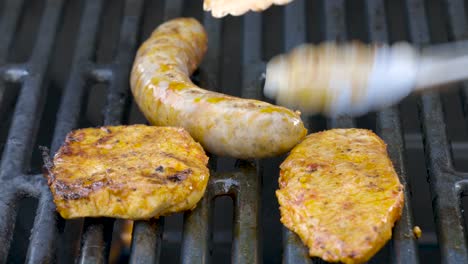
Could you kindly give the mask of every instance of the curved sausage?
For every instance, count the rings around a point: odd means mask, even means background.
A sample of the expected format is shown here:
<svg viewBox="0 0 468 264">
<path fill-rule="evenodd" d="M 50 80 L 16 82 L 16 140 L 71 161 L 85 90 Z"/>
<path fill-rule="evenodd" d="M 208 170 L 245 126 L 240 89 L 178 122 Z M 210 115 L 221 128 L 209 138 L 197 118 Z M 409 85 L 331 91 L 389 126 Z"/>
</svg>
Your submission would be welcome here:
<svg viewBox="0 0 468 264">
<path fill-rule="evenodd" d="M 201 89 L 191 82 L 189 77 L 198 66 L 207 48 L 207 35 L 202 25 L 193 18 L 178 18 L 162 24 L 154 31 L 149 39 L 142 44 L 137 53 L 131 74 L 131 87 L 135 100 L 145 116 L 154 125 L 183 127 L 209 152 L 223 156 L 230 156 L 243 159 L 271 157 L 287 152 L 299 142 L 307 133 L 298 113 L 282 107 L 276 106 L 260 101 L 234 97 Z"/>
</svg>

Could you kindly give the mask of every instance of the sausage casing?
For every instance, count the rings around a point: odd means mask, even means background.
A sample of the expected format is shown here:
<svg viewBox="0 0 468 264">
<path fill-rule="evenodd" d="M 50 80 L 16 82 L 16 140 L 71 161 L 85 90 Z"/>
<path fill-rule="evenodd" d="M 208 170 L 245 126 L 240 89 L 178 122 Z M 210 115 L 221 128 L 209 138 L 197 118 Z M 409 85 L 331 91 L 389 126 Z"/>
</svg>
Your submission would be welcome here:
<svg viewBox="0 0 468 264">
<path fill-rule="evenodd" d="M 307 133 L 299 114 L 288 109 L 257 100 L 243 99 L 201 89 L 191 82 L 190 76 L 200 63 L 207 49 L 207 35 L 202 25 L 193 18 L 177 18 L 160 25 L 142 45 L 138 50 L 131 73 L 131 89 L 138 106 L 151 124 L 161 126 L 172 126 L 183 127 L 209 152 L 223 156 L 230 156 L 243 159 L 271 157 L 287 152 L 299 142 Z"/>
</svg>

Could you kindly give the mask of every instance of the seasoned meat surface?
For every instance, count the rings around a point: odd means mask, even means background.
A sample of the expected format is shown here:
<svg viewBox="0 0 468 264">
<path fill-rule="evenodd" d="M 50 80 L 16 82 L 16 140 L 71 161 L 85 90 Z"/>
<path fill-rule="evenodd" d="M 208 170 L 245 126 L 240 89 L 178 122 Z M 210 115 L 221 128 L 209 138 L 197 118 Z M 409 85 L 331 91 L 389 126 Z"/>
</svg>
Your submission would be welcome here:
<svg viewBox="0 0 468 264">
<path fill-rule="evenodd" d="M 131 126 L 112 126 L 97 128 L 89 128 L 72 131 L 67 136 L 64 144 L 55 155 L 52 168 L 47 171 L 48 183 L 53 194 L 57 209 L 63 218 L 90 217 L 97 217 L 101 216 L 131 219 L 146 219 L 181 211 L 193 209 L 204 193 L 209 177 L 209 171 L 207 167 L 208 158 L 200 145 L 194 141 L 184 129 L 169 127 L 159 127 L 140 125 Z"/>
<path fill-rule="evenodd" d="M 299 235 L 302 240 L 309 248 L 309 256 L 317 256 L 327 261 L 349 263 L 359 263 L 369 260 L 391 237 L 393 224 L 400 218 L 404 200 L 403 188 L 387 154 L 385 143 L 371 131 L 359 129 L 334 129 L 309 135 L 304 141 L 295 147 L 280 167 L 279 189 L 276 193 L 280 205 L 281 221 L 285 226 Z"/>
</svg>

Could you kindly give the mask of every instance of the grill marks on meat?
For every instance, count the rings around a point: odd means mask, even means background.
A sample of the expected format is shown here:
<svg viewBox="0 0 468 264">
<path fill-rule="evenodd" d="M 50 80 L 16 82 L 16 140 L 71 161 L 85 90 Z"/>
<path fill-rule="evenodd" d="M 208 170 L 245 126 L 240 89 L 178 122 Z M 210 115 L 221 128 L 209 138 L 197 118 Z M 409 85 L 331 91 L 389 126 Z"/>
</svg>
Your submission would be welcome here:
<svg viewBox="0 0 468 264">
<path fill-rule="evenodd" d="M 91 193 L 95 192 L 104 187 L 111 187 L 112 185 L 105 179 L 101 180 L 95 181 L 90 184 L 84 184 L 84 181 L 78 180 L 72 183 L 64 181 L 58 180 L 52 183 L 56 186 L 55 187 L 56 195 L 66 200 L 76 200 L 88 197 Z"/>
<path fill-rule="evenodd" d="M 126 189 L 126 185 L 120 184 L 116 184 L 109 179 L 95 180 L 91 177 L 86 180 L 78 179 L 73 182 L 68 182 L 57 180 L 54 182 L 55 186 L 56 195 L 61 197 L 66 200 L 73 200 L 85 198 L 102 188 L 109 188 L 115 191 Z M 161 185 L 171 183 L 180 183 L 189 177 L 193 172 L 190 168 L 170 175 L 165 175 L 161 173 L 154 173 L 147 175 L 142 175 L 142 177 L 147 177 L 152 183 L 161 184 Z M 131 171 L 134 171 L 133 167 L 128 169 Z"/>
<path fill-rule="evenodd" d="M 182 171 L 178 173 L 172 175 L 168 177 L 169 180 L 173 182 L 180 182 L 184 180 L 192 173 L 191 169 L 187 169 L 187 170 Z"/>
<path fill-rule="evenodd" d="M 184 170 L 175 172 L 171 174 L 167 174 L 163 173 L 164 171 L 155 170 L 152 174 L 143 175 L 143 177 L 148 177 L 151 181 L 160 183 L 161 184 L 165 184 L 169 182 L 179 183 L 183 181 L 189 177 L 193 172 L 191 169 L 186 169 Z"/>
<path fill-rule="evenodd" d="M 335 129 L 309 135 L 304 141 L 295 147 L 287 158 L 281 165 L 279 184 L 280 188 L 276 193 L 280 205 L 281 221 L 285 226 L 295 232 L 309 248 L 309 256 L 316 256 L 328 261 L 350 263 L 358 263 L 367 261 L 390 239 L 393 225 L 400 217 L 403 204 L 403 188 L 388 156 L 385 143 L 371 131 L 359 129 Z"/>
<path fill-rule="evenodd" d="M 55 155 L 53 165 L 46 168 L 46 175 L 58 210 L 64 218 L 70 218 L 90 216 L 103 216 L 133 219 L 144 219 L 186 210 L 193 209 L 204 193 L 209 176 L 209 171 L 207 167 L 208 158 L 199 144 L 195 142 L 185 130 L 179 128 L 136 125 L 84 129 L 73 131 L 68 135 L 64 144 Z"/>
</svg>

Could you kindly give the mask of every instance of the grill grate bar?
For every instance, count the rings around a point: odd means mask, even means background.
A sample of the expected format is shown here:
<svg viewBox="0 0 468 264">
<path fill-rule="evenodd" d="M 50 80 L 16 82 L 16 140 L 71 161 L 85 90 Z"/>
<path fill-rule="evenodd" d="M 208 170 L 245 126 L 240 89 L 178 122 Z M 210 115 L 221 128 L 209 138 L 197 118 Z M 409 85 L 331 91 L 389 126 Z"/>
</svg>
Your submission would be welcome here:
<svg viewBox="0 0 468 264">
<path fill-rule="evenodd" d="M 204 13 L 204 19 L 203 24 L 208 35 L 208 49 L 206 53 L 205 57 L 200 67 L 201 75 L 201 86 L 207 89 L 214 91 L 220 91 L 220 62 L 219 58 L 221 54 L 221 39 L 222 33 L 221 28 L 221 24 L 220 20 L 213 17 L 208 13 Z M 210 156 L 210 162 L 212 159 Z"/>
<path fill-rule="evenodd" d="M 185 214 L 184 229 L 181 258 L 183 263 L 205 263 L 209 262 L 212 236 L 211 224 L 214 201 L 218 196 L 228 195 L 234 198 L 234 235 L 232 249 L 232 263 L 257 263 L 261 260 L 258 244 L 258 217 L 260 194 L 258 181 L 261 174 L 256 171 L 255 167 L 247 165 L 242 161 L 237 161 L 239 165 L 235 173 L 211 173 L 211 178 L 204 197 L 195 210 Z M 244 42 L 243 57 L 244 70 L 242 96 L 259 98 L 259 86 L 258 78 L 261 67 L 260 59 L 261 43 L 258 33 L 261 26 L 260 14 L 249 14 L 244 19 L 244 25 L 250 25 L 244 28 L 244 40 L 248 39 L 248 42 Z M 204 22 L 210 40 L 208 53 L 202 66 L 202 84 L 208 84 L 208 89 L 218 90 L 217 85 L 212 85 L 219 82 L 217 75 L 207 75 L 218 73 L 221 32 L 220 21 L 212 18 L 206 12 Z M 210 164 L 213 170 L 217 157 L 213 157 Z M 246 71 L 247 67 L 251 71 Z"/>
<path fill-rule="evenodd" d="M 285 19 L 284 21 L 285 25 L 285 33 L 284 42 L 285 52 L 289 51 L 297 46 L 306 42 L 306 19 L 305 15 L 306 5 L 304 0 L 298 0 L 285 6 L 284 9 L 285 15 L 284 13 Z"/>
<path fill-rule="evenodd" d="M 96 46 L 97 34 L 99 26 L 99 19 L 102 13 L 104 2 L 103 0 L 87 0 L 85 5 L 79 30 L 78 35 L 75 53 L 72 61 L 71 72 L 67 83 L 65 87 L 57 117 L 51 149 L 51 153 L 55 153 L 62 144 L 66 135 L 78 125 L 79 116 L 81 111 L 81 103 L 86 91 L 86 80 L 82 78 L 89 67 L 89 61 L 90 61 Z"/>
<path fill-rule="evenodd" d="M 292 263 L 304 264 L 308 264 L 312 263 L 308 253 L 307 247 L 303 244 L 298 235 L 287 229 L 288 228 L 283 227 L 283 263 L 287 264 Z"/>
<path fill-rule="evenodd" d="M 237 167 L 240 171 L 237 177 L 239 184 L 238 192 L 234 201 L 234 230 L 233 253 L 233 263 L 260 263 L 262 256 L 260 243 L 261 235 L 260 217 L 261 213 L 261 185 L 263 174 L 262 166 L 259 160 L 249 163 L 245 161 L 237 160 Z M 265 66 L 262 60 L 262 14 L 250 12 L 243 17 L 243 24 L 242 81 L 241 97 L 247 98 L 262 99 L 262 83 L 260 78 L 261 74 L 264 70 Z"/>
<path fill-rule="evenodd" d="M 440 97 L 437 93 L 432 92 L 422 95 L 421 100 L 420 115 L 423 122 L 424 142 L 425 152 L 429 170 L 430 184 L 438 236 L 443 263 L 464 263 L 468 262 L 468 258 L 467 247 L 463 227 L 463 222 L 460 209 L 460 202 L 459 191 L 455 186 L 454 181 L 455 175 L 448 172 L 452 171 L 452 165 L 448 140 L 446 133 L 446 124 L 444 118 L 442 105 Z M 414 0 L 407 0 L 406 3 L 410 20 L 410 34 L 413 42 L 420 44 L 426 44 L 430 43 L 430 38 L 425 9 L 424 1 Z"/>
<path fill-rule="evenodd" d="M 159 221 L 143 221 L 135 222 L 132 244 L 132 249 L 130 257 L 130 261 L 133 263 L 159 263 L 161 252 L 162 237 L 164 226 L 164 217 L 161 217 Z M 183 4 L 181 0 L 177 0 L 173 1 L 164 1 L 164 21 L 175 18 L 181 15 Z M 132 62 L 131 58 L 126 60 Z M 142 5 L 141 0 L 139 5 Z"/>
<path fill-rule="evenodd" d="M 213 191 L 214 173 L 216 169 L 217 157 L 212 155 L 209 164 L 211 169 L 210 174 L 210 179 L 204 196 L 194 211 L 184 213 L 183 238 L 181 252 L 181 262 L 189 264 L 194 263 L 209 263 L 212 247 L 212 213 L 214 204 L 213 201 L 214 195 Z M 205 13 L 203 23 L 208 36 L 208 49 L 204 59 L 200 67 L 200 78 L 201 86 L 207 89 L 215 91 L 219 91 L 220 77 L 220 60 L 219 60 L 221 48 L 221 20 L 212 17 L 209 13 Z"/>
<path fill-rule="evenodd" d="M 164 225 L 164 216 L 158 220 L 140 221 L 134 222 L 134 227 L 132 237 L 132 242 L 130 258 L 130 263 L 159 263 Z M 126 96 L 129 74 L 133 61 L 134 51 L 136 50 L 138 26 L 144 3 L 140 0 L 136 1 L 127 1 L 125 10 L 130 9 L 130 11 L 126 11 L 126 15 L 123 22 L 123 28 L 120 40 L 124 46 L 130 46 L 125 50 L 120 46 L 121 53 L 117 55 L 117 61 L 125 63 L 118 74 L 122 77 L 116 83 L 122 87 L 109 88 L 117 92 L 117 96 Z M 182 7 L 181 1 L 165 1 L 165 19 L 169 19 L 177 16 L 181 13 Z M 121 102 L 116 108 L 120 110 L 118 119 L 121 119 L 124 98 L 120 98 Z M 112 103 L 112 98 L 108 96 L 108 101 Z M 131 7 L 136 4 L 132 2 L 136 2 L 137 7 Z M 116 86 L 113 82 L 110 86 Z M 129 26 L 124 23 L 131 23 Z M 113 122 L 111 119 L 106 121 Z M 125 35 L 131 34 L 130 37 Z"/>
<path fill-rule="evenodd" d="M 297 0 L 289 4 L 284 7 L 284 51 L 287 52 L 301 44 L 306 43 L 307 39 L 306 32 L 306 16 L 305 12 L 306 8 L 305 0 Z M 305 128 L 310 128 L 310 119 L 304 116 L 303 121 Z M 283 231 L 288 233 L 288 230 Z"/>
<path fill-rule="evenodd" d="M 123 20 L 121 26 L 121 30 L 119 39 L 118 52 L 112 66 L 109 70 L 111 70 L 113 74 L 108 90 L 107 103 L 104 112 L 104 125 L 114 125 L 121 124 L 123 115 L 124 108 L 129 88 L 129 77 L 137 44 L 137 41 L 144 0 L 126 0 L 124 10 Z"/>
<path fill-rule="evenodd" d="M 456 0 L 445 0 L 447 7 L 447 11 L 448 15 L 447 17 L 449 21 L 449 26 L 450 32 L 455 40 L 466 40 L 468 37 L 468 23 L 465 12 L 465 5 L 464 1 Z"/>
<path fill-rule="evenodd" d="M 52 50 L 63 4 L 63 0 L 48 0 L 46 8 L 40 26 L 38 34 L 38 38 L 28 65 L 30 73 L 24 80 L 17 102 L 12 123 L 9 132 L 2 159 L 1 165 L 0 178 L 7 179 L 14 177 L 17 174 L 23 172 L 26 163 L 32 152 L 31 147 L 34 141 L 42 106 L 43 97 L 45 92 L 42 86 L 45 73 Z"/>
<path fill-rule="evenodd" d="M 5 83 L 2 81 L 16 81 L 9 78 L 8 72 L 11 68 L 5 64 L 7 58 L 23 5 L 24 1 L 20 0 L 5 1 L 2 16 L 0 22 L 0 32 L 3 32 L 0 36 L 0 64 L 3 64 L 0 68 L 0 93 L 0 104 L 3 104 L 3 94 L 5 91 Z M 13 232 L 15 227 L 15 223 L 18 198 L 15 188 L 4 188 L 0 193 L 0 219 L 3 219 L 0 222 L 0 246 L 0 263 L 6 263 L 10 247 L 10 243 L 13 237 Z M 1 165 L 0 168 L 0 175 L 1 171 Z M 6 184 L 3 181 L 2 184 Z"/>
<path fill-rule="evenodd" d="M 158 220 L 155 219 L 147 221 L 138 221 L 134 222 L 134 226 L 132 239 L 132 243 L 130 263 L 133 264 L 158 263 L 160 257 L 162 240 L 163 230 L 163 226 L 164 218 L 161 218 Z"/>
<path fill-rule="evenodd" d="M 296 0 L 284 7 L 284 34 L 285 32 L 284 43 L 285 51 L 288 51 L 301 44 L 306 42 L 306 17 L 305 15 L 306 5 L 304 0 Z M 307 249 L 298 236 L 284 226 L 282 227 L 283 245 L 283 261 L 285 264 L 292 263 L 312 263 L 307 253 Z M 308 118 L 303 118 L 304 124 L 310 130 L 310 123 Z"/>
<path fill-rule="evenodd" d="M 112 227 L 115 219 L 107 218 L 101 218 L 95 219 L 89 218 L 85 220 L 84 228 L 83 239 L 80 258 L 78 263 L 97 263 L 95 264 L 103 263 L 107 263 L 107 259 L 109 252 L 110 248 L 110 244 L 112 233 Z"/>
<path fill-rule="evenodd" d="M 52 196 L 42 175 L 36 175 L 32 177 L 38 177 L 43 181 L 41 185 L 43 190 L 40 198 L 37 212 L 35 218 L 29 245 L 26 259 L 26 263 L 49 263 L 53 262 L 55 247 L 56 246 L 54 242 L 57 231 L 57 223 L 55 210 L 55 206 L 53 202 Z"/>
<path fill-rule="evenodd" d="M 465 4 L 463 1 L 455 0 L 446 0 L 448 17 L 449 21 L 449 32 L 454 40 L 459 41 L 466 41 L 468 38 L 468 22 L 465 13 Z M 468 121 L 468 82 L 464 82 L 461 86 L 462 86 L 462 94 L 465 119 Z M 468 180 L 467 174 L 463 177 Z M 458 175 L 462 175 L 460 172 Z M 465 191 L 468 189 L 464 189 Z"/>
<path fill-rule="evenodd" d="M 236 264 L 251 263 L 259 263 L 261 255 L 259 247 L 259 227 L 258 223 L 259 217 L 260 190 L 259 179 L 261 175 L 257 169 L 251 164 L 242 164 L 239 166 L 240 170 L 233 175 L 224 178 L 224 182 L 220 186 L 224 192 L 229 184 L 233 191 L 235 197 L 234 202 L 234 228 L 232 256 L 232 263 Z M 233 180 L 237 184 L 232 184 Z"/>
<path fill-rule="evenodd" d="M 418 263 L 418 254 L 417 247 L 412 230 L 413 226 L 413 222 L 412 211 L 410 201 L 410 191 L 407 182 L 407 177 L 404 159 L 405 159 L 404 148 L 405 150 L 401 123 L 398 106 L 389 108 L 382 111 L 377 114 L 377 126 L 382 138 L 387 144 L 389 155 L 400 178 L 401 183 L 405 186 L 405 202 L 401 219 L 396 223 L 392 237 L 394 246 L 393 263 Z M 366 0 L 366 8 L 369 24 L 369 36 L 371 41 L 376 42 L 388 42 L 388 31 L 386 21 L 385 4 L 383 0 Z"/>
<path fill-rule="evenodd" d="M 17 214 L 18 204 L 21 199 L 22 198 L 30 196 L 35 197 L 39 196 L 41 192 L 47 189 L 47 186 L 44 182 L 42 175 L 19 175 L 8 183 L 4 182 L 2 183 L 9 186 L 0 192 L 0 219 L 3 219 L 0 222 L 0 246 L 0 263 L 6 263 L 11 242 L 14 232 Z M 35 222 L 43 224 L 39 227 L 34 227 L 32 234 L 31 243 L 39 241 L 35 238 L 42 232 L 52 224 L 53 228 L 55 223 L 41 223 L 41 221 L 48 221 L 46 213 L 52 204 L 47 204 L 46 197 L 39 202 L 38 213 L 43 215 L 35 218 Z M 42 242 L 44 250 L 53 248 L 53 241 L 51 241 L 50 234 L 54 234 L 55 229 L 51 229 L 50 232 L 45 232 L 45 238 Z M 28 250 L 28 260 L 37 255 L 40 258 L 45 260 L 50 259 L 48 254 L 52 251 L 46 252 L 29 252 L 32 250 Z"/>
<path fill-rule="evenodd" d="M 327 0 L 323 2 L 324 7 L 325 21 L 324 19 L 325 27 L 325 41 L 336 41 L 341 42 L 347 40 L 346 13 L 346 5 L 344 0 Z M 354 120 L 348 117 L 340 117 L 332 119 L 326 121 L 329 128 L 350 128 L 356 126 Z"/>
<path fill-rule="evenodd" d="M 164 21 L 165 21 L 179 17 L 182 13 L 183 7 L 183 0 L 165 0 L 164 3 Z"/>
<path fill-rule="evenodd" d="M 0 43 L 3 43 L 0 46 L 0 64 L 4 64 L 6 61 L 10 47 L 12 43 L 21 11 L 23 6 L 24 0 L 11 0 L 6 2 L 5 7 L 3 11 L 2 19 L 0 22 L 0 32 L 3 32 L 0 36 Z"/>
<path fill-rule="evenodd" d="M 452 164 L 442 162 L 450 160 L 449 156 L 442 156 L 449 154 L 448 149 L 440 149 L 445 146 L 448 146 L 443 117 L 442 106 L 439 95 L 432 93 L 428 93 L 422 97 L 421 115 L 424 121 L 423 125 L 424 129 L 425 143 L 425 147 L 429 171 L 432 199 L 433 197 L 433 207 L 435 210 L 435 219 L 437 226 L 438 239 L 440 244 L 442 258 L 448 263 L 464 263 L 468 262 L 468 256 L 463 226 L 463 221 L 460 209 L 460 191 L 455 185 L 454 180 L 457 179 L 456 174 L 446 172 Z"/>
<path fill-rule="evenodd" d="M 262 93 L 260 77 L 262 72 L 264 72 L 265 65 L 262 61 L 261 55 L 262 43 L 262 15 L 258 13 L 251 13 L 251 12 L 243 16 L 243 35 L 242 37 L 243 41 L 242 48 L 243 46 L 242 61 L 242 87 L 241 96 L 244 98 L 251 98 L 258 99 L 262 98 Z"/>
<path fill-rule="evenodd" d="M 78 122 L 81 111 L 81 103 L 86 92 L 86 81 L 83 77 L 89 68 L 89 63 L 95 49 L 99 24 L 99 19 L 102 13 L 104 2 L 103 0 L 88 0 L 85 4 L 79 29 L 76 47 L 72 61 L 70 74 L 61 99 L 61 103 L 58 111 L 51 149 L 52 154 L 56 152 L 62 144 L 65 138 L 66 134 L 78 126 Z M 64 257 L 73 251 L 79 241 L 76 237 L 67 237 L 67 234 L 74 233 L 80 236 L 82 232 L 83 224 L 83 218 L 75 221 L 65 221 L 65 232 L 60 239 L 62 244 L 57 255 L 59 261 L 64 261 Z"/>
<path fill-rule="evenodd" d="M 449 31 L 453 39 L 459 41 L 468 39 L 468 25 L 467 19 L 465 15 L 465 3 L 462 1 L 452 1 L 446 0 L 447 7 L 448 11 L 449 27 Z M 462 86 L 462 91 L 461 95 L 463 99 L 463 109 L 466 123 L 468 120 L 468 82 L 464 82 L 461 86 Z M 468 188 L 465 183 L 460 182 L 460 186 L 464 186 L 462 188 L 462 192 L 468 190 Z M 464 176 L 465 180 L 468 180 L 468 176 Z"/>
<path fill-rule="evenodd" d="M 2 219 L 0 222 L 0 259 L 0 263 L 6 263 L 15 226 L 15 219 L 17 214 L 18 200 L 19 200 L 16 194 L 16 190 L 13 188 L 2 189 L 0 193 L 0 219 Z"/>
<path fill-rule="evenodd" d="M 377 42 L 381 42 L 385 43 L 388 42 L 388 32 L 386 20 L 385 1 L 383 0 L 379 0 L 375 1 L 371 0 L 366 0 L 365 5 L 367 13 L 369 37 L 371 41 Z"/>
<path fill-rule="evenodd" d="M 232 263 L 238 264 L 249 263 L 261 263 L 260 235 L 260 228 L 259 224 L 260 214 L 261 188 L 260 184 L 262 177 L 262 168 L 258 160 L 252 163 L 240 160 L 236 160 L 236 165 L 237 173 L 232 178 L 238 182 L 234 199 L 234 223 L 232 251 Z M 260 99 L 262 96 L 262 89 L 261 82 L 259 78 L 264 69 L 264 65 L 262 62 L 262 14 L 250 12 L 243 17 L 242 46 L 242 81 L 241 96 L 247 98 Z"/>
<path fill-rule="evenodd" d="M 143 0 L 125 0 L 124 12 L 119 39 L 118 51 L 116 56 L 112 65 L 108 70 L 112 72 L 112 77 L 108 89 L 107 102 L 104 111 L 104 125 L 116 125 L 121 123 L 129 85 L 128 81 L 137 42 L 137 35 L 143 4 Z M 90 225 L 85 225 L 85 232 L 82 249 L 81 262 L 87 261 L 90 256 L 100 262 L 102 258 L 106 263 L 111 239 L 112 229 L 114 221 L 108 220 L 98 219 L 94 221 L 90 221 Z M 135 258 L 139 258 L 138 254 Z M 105 233 L 110 231 L 110 234 Z"/>
<path fill-rule="evenodd" d="M 330 41 L 336 41 L 341 42 L 347 40 L 345 8 L 345 0 L 332 0 L 330 1 L 324 1 L 323 6 L 324 4 L 324 8 L 325 20 L 324 19 L 325 26 L 325 40 Z"/>
<path fill-rule="evenodd" d="M 210 257 L 212 234 L 212 229 L 213 192 L 212 188 L 214 176 L 213 172 L 210 172 L 210 178 L 208 186 L 202 199 L 194 210 L 184 214 L 183 237 L 181 249 L 181 263 L 187 264 L 206 263 L 210 263 Z"/>
<path fill-rule="evenodd" d="M 455 40 L 464 40 L 468 39 L 468 28 L 467 24 L 468 24 L 465 14 L 465 7 L 463 1 L 451 1 L 445 0 L 447 5 L 447 9 L 448 15 L 447 15 L 449 22 L 449 30 L 451 37 Z M 462 93 L 461 93 L 463 100 L 463 108 L 465 119 L 468 124 L 468 82 L 464 82 L 462 85 Z"/>
</svg>

